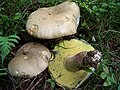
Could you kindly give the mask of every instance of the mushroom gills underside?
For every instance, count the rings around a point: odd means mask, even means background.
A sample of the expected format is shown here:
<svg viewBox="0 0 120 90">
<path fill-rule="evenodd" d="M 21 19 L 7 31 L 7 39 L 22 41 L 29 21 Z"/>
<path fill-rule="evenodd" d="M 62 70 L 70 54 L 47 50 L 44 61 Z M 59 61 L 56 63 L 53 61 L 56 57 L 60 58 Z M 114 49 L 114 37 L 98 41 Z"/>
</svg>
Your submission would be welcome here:
<svg viewBox="0 0 120 90">
<path fill-rule="evenodd" d="M 91 67 L 89 69 L 93 70 L 90 72 L 84 71 L 86 70 L 81 70 L 74 72 L 70 71 L 65 68 L 64 64 L 66 60 L 66 57 L 74 55 L 80 52 L 86 51 L 90 51 L 95 49 L 90 45 L 83 42 L 79 40 L 73 39 L 70 40 L 68 41 L 69 40 L 65 40 L 57 45 L 54 50 L 55 51 L 57 52 L 54 59 L 51 61 L 49 61 L 49 65 L 48 65 L 49 67 L 48 68 L 52 77 L 57 83 L 59 86 L 66 87 L 72 89 L 72 88 L 76 88 L 82 84 L 85 80 L 87 80 L 88 77 L 92 74 L 95 69 Z"/>
</svg>

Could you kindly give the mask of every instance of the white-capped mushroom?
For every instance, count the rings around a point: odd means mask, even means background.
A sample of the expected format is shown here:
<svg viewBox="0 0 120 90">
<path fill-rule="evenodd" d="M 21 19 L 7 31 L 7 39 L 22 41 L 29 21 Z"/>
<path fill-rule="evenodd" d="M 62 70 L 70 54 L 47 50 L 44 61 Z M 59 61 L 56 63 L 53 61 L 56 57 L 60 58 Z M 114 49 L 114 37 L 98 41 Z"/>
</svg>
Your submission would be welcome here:
<svg viewBox="0 0 120 90">
<path fill-rule="evenodd" d="M 26 24 L 26 27 L 29 34 L 35 37 L 40 38 L 50 39 L 57 38 L 69 35 L 75 34 L 77 29 L 77 27 L 79 23 L 80 14 L 80 10 L 79 7 L 73 2 L 67 1 L 53 7 L 40 8 L 29 15 L 28 20 Z"/>
<path fill-rule="evenodd" d="M 50 51 L 44 46 L 40 44 L 32 42 L 30 43 L 28 43 L 22 46 L 17 52 L 15 56 L 10 62 L 8 65 L 8 69 L 10 74 L 14 76 L 19 76 L 19 77 L 23 75 L 29 75 L 31 77 L 35 76 L 43 71 L 47 68 L 48 64 L 48 60 L 50 59 L 51 55 Z"/>
</svg>

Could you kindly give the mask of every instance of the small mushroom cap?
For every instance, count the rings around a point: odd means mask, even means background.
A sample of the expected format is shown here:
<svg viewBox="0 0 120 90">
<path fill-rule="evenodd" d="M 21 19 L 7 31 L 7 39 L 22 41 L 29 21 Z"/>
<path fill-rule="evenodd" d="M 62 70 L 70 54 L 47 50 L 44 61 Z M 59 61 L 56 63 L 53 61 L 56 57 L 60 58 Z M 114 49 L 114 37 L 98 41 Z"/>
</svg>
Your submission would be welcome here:
<svg viewBox="0 0 120 90">
<path fill-rule="evenodd" d="M 19 77 L 23 75 L 29 75 L 31 77 L 35 76 L 43 71 L 47 68 L 48 64 L 48 59 L 50 59 L 51 55 L 50 51 L 44 46 L 40 44 L 36 43 L 31 42 L 33 43 L 28 43 L 22 46 L 17 52 L 15 56 L 10 62 L 8 65 L 8 69 L 10 74 L 14 76 L 18 76 Z"/>
<path fill-rule="evenodd" d="M 73 2 L 67 1 L 53 7 L 44 8 L 40 8 L 29 15 L 28 20 L 26 24 L 26 27 L 29 34 L 35 37 L 40 38 L 50 39 L 57 38 L 69 35 L 75 34 L 77 29 L 77 27 L 79 23 L 80 14 L 80 10 L 79 7 Z"/>
</svg>

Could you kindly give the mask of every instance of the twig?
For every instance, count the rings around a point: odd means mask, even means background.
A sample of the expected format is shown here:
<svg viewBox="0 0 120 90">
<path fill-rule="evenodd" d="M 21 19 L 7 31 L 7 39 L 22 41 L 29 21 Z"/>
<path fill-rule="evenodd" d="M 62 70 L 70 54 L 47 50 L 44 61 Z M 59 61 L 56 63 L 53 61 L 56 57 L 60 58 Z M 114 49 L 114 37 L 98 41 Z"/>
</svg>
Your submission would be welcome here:
<svg viewBox="0 0 120 90">
<path fill-rule="evenodd" d="M 31 89 L 32 90 L 36 87 L 34 86 L 37 86 L 42 79 L 46 76 L 46 72 L 45 74 L 42 78 L 41 76 L 41 80 L 40 78 L 36 83 Z"/>
<path fill-rule="evenodd" d="M 30 89 L 32 86 L 37 77 L 37 75 L 32 81 L 29 86 L 28 86 L 26 90 L 30 90 Z"/>
</svg>

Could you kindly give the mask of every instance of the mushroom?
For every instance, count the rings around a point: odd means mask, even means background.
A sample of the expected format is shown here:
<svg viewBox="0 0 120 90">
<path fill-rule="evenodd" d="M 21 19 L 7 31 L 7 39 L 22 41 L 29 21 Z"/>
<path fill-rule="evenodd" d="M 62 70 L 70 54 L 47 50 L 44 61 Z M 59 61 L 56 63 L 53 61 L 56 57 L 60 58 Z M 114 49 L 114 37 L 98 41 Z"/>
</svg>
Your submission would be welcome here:
<svg viewBox="0 0 120 90">
<path fill-rule="evenodd" d="M 21 77 L 23 75 L 29 75 L 30 77 L 37 76 L 35 75 L 39 74 L 47 68 L 48 64 L 48 60 L 50 59 L 51 55 L 50 51 L 47 49 L 48 48 L 40 44 L 33 42 L 29 42 L 31 43 L 28 43 L 22 46 L 16 53 L 15 57 L 9 62 L 8 67 L 9 72 L 11 75 Z"/>
<path fill-rule="evenodd" d="M 76 88 L 82 84 L 93 72 L 95 69 L 95 68 L 100 61 L 101 57 L 101 52 L 100 52 L 97 50 L 96 50 L 90 45 L 82 41 L 75 39 L 70 39 L 72 40 L 67 41 L 69 40 L 63 40 L 65 41 L 61 42 L 56 46 L 55 47 L 53 51 L 54 53 L 55 51 L 55 56 L 53 60 L 49 61 L 49 63 L 48 68 L 52 77 L 57 83 L 59 86 L 66 87 L 70 89 L 72 89 Z M 91 72 L 87 72 L 86 69 L 91 69 Z"/>
<path fill-rule="evenodd" d="M 50 39 L 57 38 L 69 35 L 75 34 L 77 29 L 77 27 L 79 23 L 80 14 L 80 10 L 79 8 L 74 2 L 66 1 L 61 4 L 51 7 L 40 8 L 32 13 L 30 15 L 28 18 L 26 25 L 27 30 L 29 34 L 35 37 L 39 38 Z"/>
</svg>

